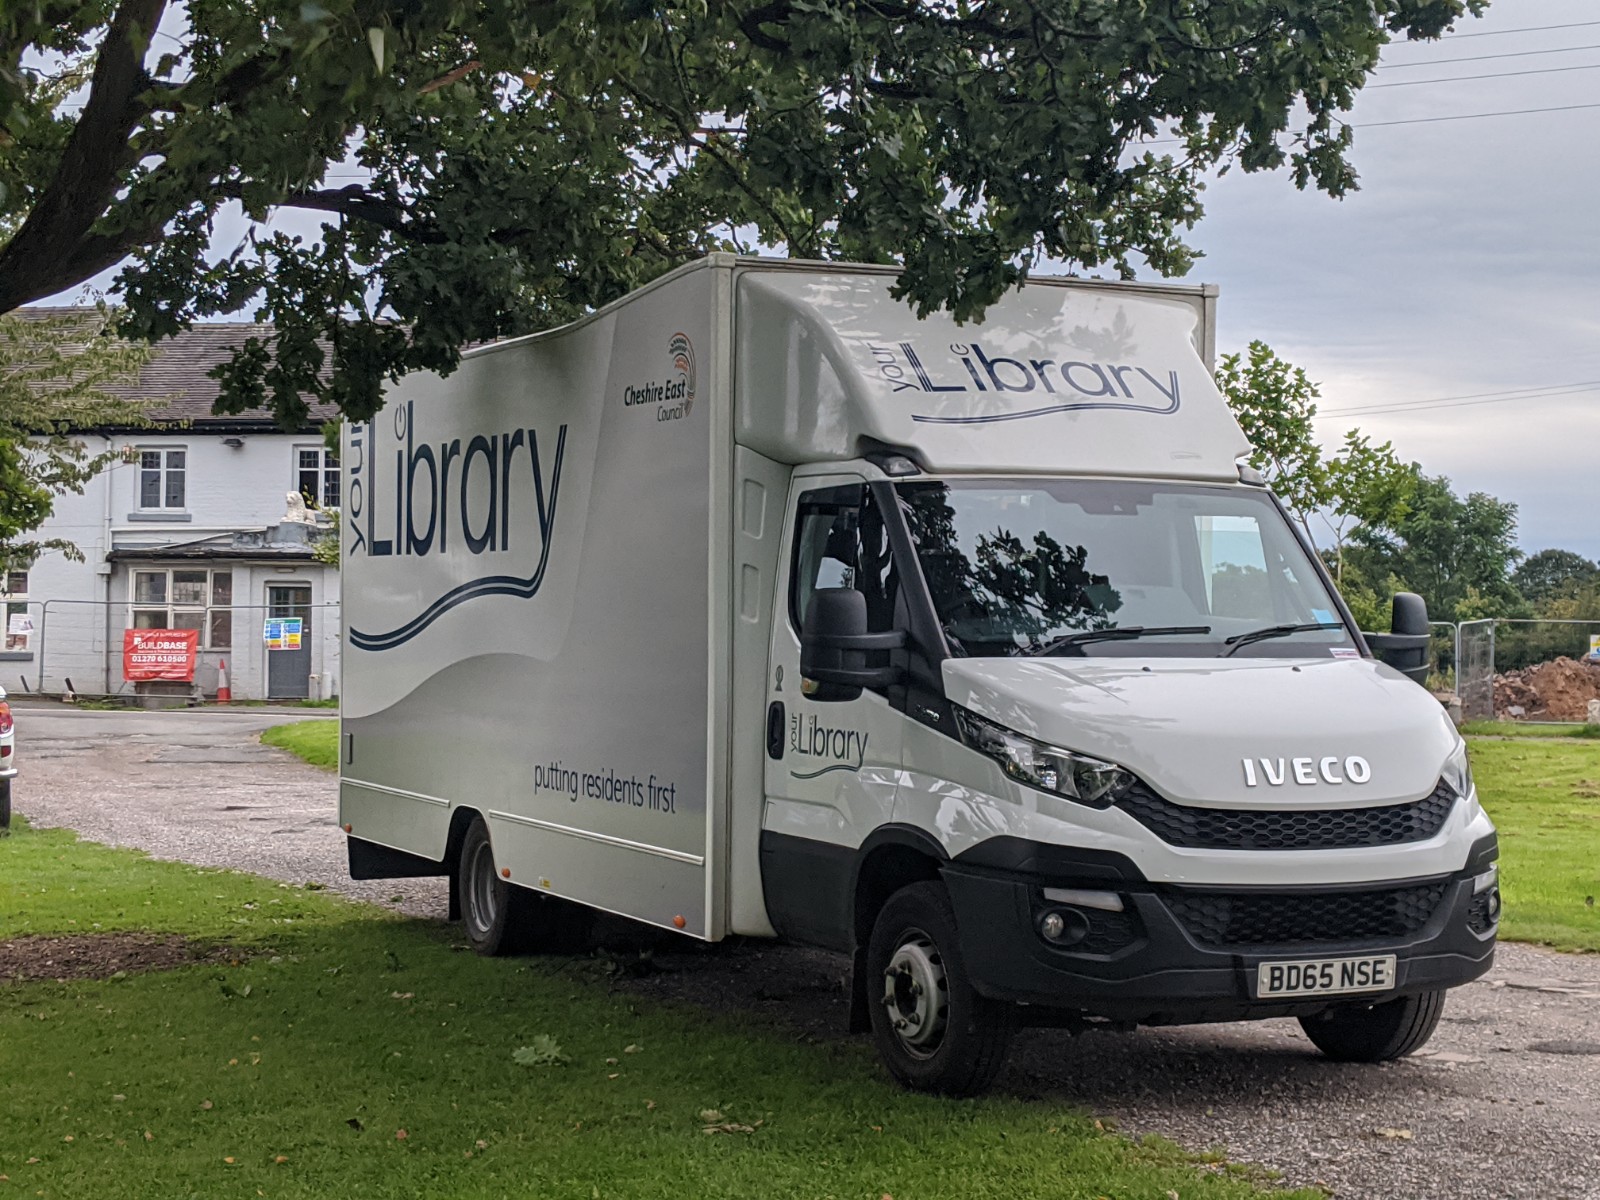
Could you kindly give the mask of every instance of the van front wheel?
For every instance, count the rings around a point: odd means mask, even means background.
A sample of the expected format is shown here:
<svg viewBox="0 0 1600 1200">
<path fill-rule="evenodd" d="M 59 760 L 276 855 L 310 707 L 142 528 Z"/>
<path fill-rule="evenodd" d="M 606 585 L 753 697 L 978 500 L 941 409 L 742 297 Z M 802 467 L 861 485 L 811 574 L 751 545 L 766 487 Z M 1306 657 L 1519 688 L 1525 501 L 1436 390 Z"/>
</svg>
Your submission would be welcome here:
<svg viewBox="0 0 1600 1200">
<path fill-rule="evenodd" d="M 867 991 L 871 1024 L 877 1049 L 890 1074 L 907 1088 L 955 1096 L 973 1095 L 987 1087 L 1003 1063 L 1016 1022 L 1015 1006 L 980 996 L 971 986 L 961 953 L 954 910 L 943 884 L 921 881 L 893 894 L 879 913 L 869 941 L 867 959 Z"/>
<path fill-rule="evenodd" d="M 1438 989 L 1367 1006 L 1340 1006 L 1314 1016 L 1301 1018 L 1300 1023 L 1307 1036 L 1324 1055 L 1337 1061 L 1374 1063 L 1388 1061 L 1409 1055 L 1422 1047 L 1435 1031 L 1442 1015 L 1445 992 Z"/>
</svg>

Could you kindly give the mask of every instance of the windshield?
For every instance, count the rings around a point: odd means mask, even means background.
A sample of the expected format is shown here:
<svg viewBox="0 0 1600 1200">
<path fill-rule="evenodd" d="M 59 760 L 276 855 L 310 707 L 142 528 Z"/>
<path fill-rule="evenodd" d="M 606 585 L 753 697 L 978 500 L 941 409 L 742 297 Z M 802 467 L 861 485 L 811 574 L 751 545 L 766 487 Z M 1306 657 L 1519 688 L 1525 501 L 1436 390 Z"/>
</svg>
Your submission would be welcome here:
<svg viewBox="0 0 1600 1200">
<path fill-rule="evenodd" d="M 1353 656 L 1359 653 L 1318 573 L 1268 494 L 1255 488 L 1098 480 L 905 481 L 896 485 L 938 616 L 955 653 L 976 657 L 1032 655 L 1234 657 Z"/>
</svg>

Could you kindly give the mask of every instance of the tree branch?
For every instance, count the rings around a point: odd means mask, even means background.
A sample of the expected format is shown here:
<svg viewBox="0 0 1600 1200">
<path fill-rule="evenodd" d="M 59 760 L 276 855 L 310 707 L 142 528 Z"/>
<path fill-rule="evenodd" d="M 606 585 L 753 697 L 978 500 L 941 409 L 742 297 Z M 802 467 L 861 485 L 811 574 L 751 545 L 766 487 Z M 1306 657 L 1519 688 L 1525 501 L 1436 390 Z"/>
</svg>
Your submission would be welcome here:
<svg viewBox="0 0 1600 1200">
<path fill-rule="evenodd" d="M 115 198 L 121 175 L 130 160 L 129 138 L 147 110 L 137 99 L 150 86 L 143 65 L 144 52 L 165 8 L 165 0 L 124 0 L 112 19 L 98 53 L 86 104 L 65 146 L 55 172 L 18 232 L 0 250 L 0 313 L 80 283 L 101 269 L 87 270 L 81 252 L 91 229 Z M 134 245 L 125 238 L 115 261 Z M 98 262 L 104 255 L 95 255 L 88 262 Z"/>
<path fill-rule="evenodd" d="M 410 211 L 402 204 L 367 193 L 360 185 L 353 184 L 338 190 L 303 190 L 290 192 L 280 204 L 286 207 L 334 213 L 376 225 L 410 241 L 426 244 L 441 244 L 446 240 L 444 234 L 435 228 L 412 219 Z"/>
</svg>

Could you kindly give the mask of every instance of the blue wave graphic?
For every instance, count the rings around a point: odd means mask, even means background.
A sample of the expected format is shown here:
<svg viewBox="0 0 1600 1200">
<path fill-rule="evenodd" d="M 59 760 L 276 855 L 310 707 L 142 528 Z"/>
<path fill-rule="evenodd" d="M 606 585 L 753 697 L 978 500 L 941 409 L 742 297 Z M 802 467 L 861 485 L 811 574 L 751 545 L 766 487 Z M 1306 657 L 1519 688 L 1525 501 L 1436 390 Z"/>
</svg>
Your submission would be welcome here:
<svg viewBox="0 0 1600 1200">
<path fill-rule="evenodd" d="M 386 633 L 369 634 L 351 628 L 349 635 L 351 644 L 358 649 L 373 651 L 392 649 L 414 638 L 446 612 L 459 605 L 484 596 L 501 595 L 529 598 L 536 594 L 542 583 L 548 556 L 546 547 L 535 572 L 527 578 L 503 575 L 482 577 L 458 586 L 443 594 L 413 619 Z"/>
<path fill-rule="evenodd" d="M 1024 419 L 1064 412 L 1084 410 L 1124 410 L 1144 412 L 1156 415 L 1166 415 L 1179 410 L 1179 400 L 1175 397 L 1168 406 L 1159 408 L 1135 403 L 1113 403 L 1085 402 L 1058 404 L 1024 411 L 985 415 L 950 417 L 920 415 L 912 414 L 912 421 L 922 423 L 962 425 L 973 424 L 984 424 Z"/>
<path fill-rule="evenodd" d="M 861 769 L 862 764 L 838 763 L 813 772 L 805 773 L 790 772 L 792 778 L 803 780 L 813 779 L 830 772 L 843 770 L 855 772 Z"/>
</svg>

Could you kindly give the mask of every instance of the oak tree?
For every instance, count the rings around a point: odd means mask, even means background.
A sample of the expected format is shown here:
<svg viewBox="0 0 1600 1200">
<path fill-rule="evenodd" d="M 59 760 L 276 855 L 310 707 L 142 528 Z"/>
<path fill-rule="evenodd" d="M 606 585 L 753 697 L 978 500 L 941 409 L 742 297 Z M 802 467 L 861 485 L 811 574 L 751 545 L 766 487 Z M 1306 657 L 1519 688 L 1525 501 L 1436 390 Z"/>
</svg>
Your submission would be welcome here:
<svg viewBox="0 0 1600 1200">
<path fill-rule="evenodd" d="M 463 342 L 532 330 L 588 310 L 697 255 L 750 243 L 794 255 L 901 262 L 901 291 L 922 311 L 944 306 L 969 319 L 1041 264 L 1181 275 L 1192 261 L 1182 236 L 1200 215 L 1203 181 L 1212 171 L 1285 169 L 1296 184 L 1340 196 L 1356 186 L 1347 113 L 1390 38 L 1436 38 L 1485 0 L 470 0 L 35 0 L 0 6 L 0 313 L 71 288 L 117 264 L 131 332 L 156 339 L 203 317 L 252 309 L 272 324 L 222 371 L 225 410 L 267 403 L 289 424 L 303 419 L 308 396 L 363 418 L 379 407 L 384 381 L 414 368 L 451 369 Z M 302 238 L 263 222 L 288 210 L 323 218 L 320 236 Z M 218 220 L 237 209 L 257 224 L 238 242 L 218 242 Z"/>
</svg>

